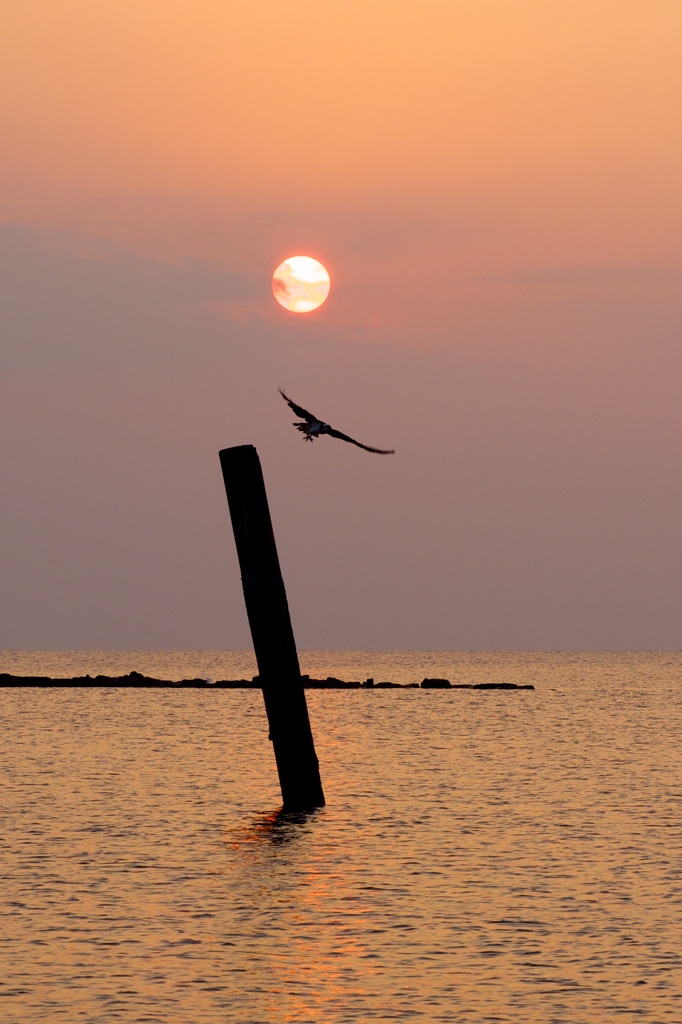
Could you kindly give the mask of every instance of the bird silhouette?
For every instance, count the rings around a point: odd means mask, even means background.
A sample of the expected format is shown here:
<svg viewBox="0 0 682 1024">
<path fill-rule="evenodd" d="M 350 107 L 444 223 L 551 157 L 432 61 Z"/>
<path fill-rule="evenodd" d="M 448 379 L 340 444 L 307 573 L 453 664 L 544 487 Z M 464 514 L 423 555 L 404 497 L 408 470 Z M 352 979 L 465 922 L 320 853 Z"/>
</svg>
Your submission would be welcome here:
<svg viewBox="0 0 682 1024">
<path fill-rule="evenodd" d="M 292 424 L 303 433 L 305 441 L 312 441 L 324 433 L 357 446 L 371 453 L 386 454 L 393 454 L 395 450 L 384 450 L 368 446 L 333 428 L 291 400 L 280 387 L 279 392 L 295 414 L 305 421 Z"/>
</svg>

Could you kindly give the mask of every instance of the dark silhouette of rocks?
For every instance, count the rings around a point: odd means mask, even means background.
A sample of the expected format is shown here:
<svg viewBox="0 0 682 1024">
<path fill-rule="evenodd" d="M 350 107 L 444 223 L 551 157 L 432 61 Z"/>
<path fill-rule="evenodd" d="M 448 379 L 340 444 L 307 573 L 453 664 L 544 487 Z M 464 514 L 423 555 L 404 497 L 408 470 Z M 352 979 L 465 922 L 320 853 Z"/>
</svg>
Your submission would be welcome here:
<svg viewBox="0 0 682 1024">
<path fill-rule="evenodd" d="M 500 689 L 504 690 L 515 689 L 533 690 L 536 688 L 531 684 L 498 683 L 480 683 L 478 684 L 474 684 L 472 688 L 477 690 Z"/>
<path fill-rule="evenodd" d="M 62 679 L 46 677 L 18 677 L 5 673 L 0 675 L 0 687 L 27 686 L 38 687 L 42 686 L 51 687 L 65 686 L 78 688 L 113 687 L 138 688 L 259 688 L 259 684 L 249 680 L 225 680 L 209 683 L 205 678 L 186 679 L 178 681 L 157 679 L 133 671 L 123 677 L 111 677 L 100 675 L 93 678 L 89 675 Z"/>
<path fill-rule="evenodd" d="M 61 687 L 84 688 L 111 687 L 142 688 L 260 689 L 260 677 L 255 675 L 252 679 L 222 680 L 211 682 L 203 678 L 187 679 L 177 681 L 152 678 L 132 670 L 127 676 L 111 677 L 103 675 L 68 678 L 34 677 L 22 677 L 0 672 L 0 687 Z M 401 684 L 388 681 L 375 682 L 372 677 L 362 681 L 346 681 L 333 677 L 318 680 L 303 674 L 302 679 L 305 688 L 316 689 L 413 689 L 417 688 L 428 689 L 518 690 L 535 690 L 532 684 L 497 683 L 453 684 L 448 679 L 426 678 L 420 683 Z"/>
<path fill-rule="evenodd" d="M 449 688 L 460 689 L 487 690 L 535 690 L 534 685 L 530 684 L 498 683 L 488 683 L 468 684 L 464 683 L 452 684 L 448 679 L 426 678 L 421 682 L 421 687 L 425 689 L 445 689 Z"/>
<path fill-rule="evenodd" d="M 311 678 L 307 676 L 302 676 L 304 688 L 319 689 L 355 689 L 360 688 L 362 684 L 358 681 L 352 681 L 348 682 L 332 677 L 328 677 L 325 679 L 319 679 Z"/>
</svg>

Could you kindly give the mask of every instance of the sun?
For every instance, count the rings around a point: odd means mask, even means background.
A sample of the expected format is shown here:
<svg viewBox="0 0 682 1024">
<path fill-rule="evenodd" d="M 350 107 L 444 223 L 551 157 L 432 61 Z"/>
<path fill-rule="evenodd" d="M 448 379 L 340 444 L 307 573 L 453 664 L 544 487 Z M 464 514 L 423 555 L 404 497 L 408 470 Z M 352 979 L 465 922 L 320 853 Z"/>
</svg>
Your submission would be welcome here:
<svg viewBox="0 0 682 1024">
<path fill-rule="evenodd" d="M 320 307 L 326 300 L 330 290 L 330 276 L 323 264 L 311 257 L 298 255 L 289 257 L 280 264 L 274 272 L 272 284 L 273 293 L 278 303 L 288 310 L 295 313 L 307 313 Z"/>
</svg>

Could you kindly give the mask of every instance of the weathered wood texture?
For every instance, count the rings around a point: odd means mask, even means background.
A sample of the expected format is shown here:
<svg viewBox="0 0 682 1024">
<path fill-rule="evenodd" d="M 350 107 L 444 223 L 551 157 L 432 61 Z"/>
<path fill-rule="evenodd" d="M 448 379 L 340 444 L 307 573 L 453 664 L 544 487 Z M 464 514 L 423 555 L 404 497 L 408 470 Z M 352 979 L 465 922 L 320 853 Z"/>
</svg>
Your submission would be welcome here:
<svg viewBox="0 0 682 1024">
<path fill-rule="evenodd" d="M 246 445 L 221 450 L 220 458 L 239 561 L 244 595 L 280 782 L 285 810 L 300 810 L 321 806 L 325 803 L 285 590 L 279 563 L 261 466 L 255 446 Z"/>
</svg>

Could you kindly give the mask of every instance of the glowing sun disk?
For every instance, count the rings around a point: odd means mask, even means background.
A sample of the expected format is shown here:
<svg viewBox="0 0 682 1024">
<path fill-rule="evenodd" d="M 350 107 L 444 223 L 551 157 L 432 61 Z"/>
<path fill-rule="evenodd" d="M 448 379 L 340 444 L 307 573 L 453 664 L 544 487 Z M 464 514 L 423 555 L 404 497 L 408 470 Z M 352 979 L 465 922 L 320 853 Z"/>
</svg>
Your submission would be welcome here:
<svg viewBox="0 0 682 1024">
<path fill-rule="evenodd" d="M 310 312 L 323 304 L 330 292 L 330 277 L 325 267 L 317 260 L 311 257 L 298 255 L 290 257 L 283 261 L 274 272 L 272 286 L 275 298 L 285 309 L 298 313 Z"/>
</svg>

